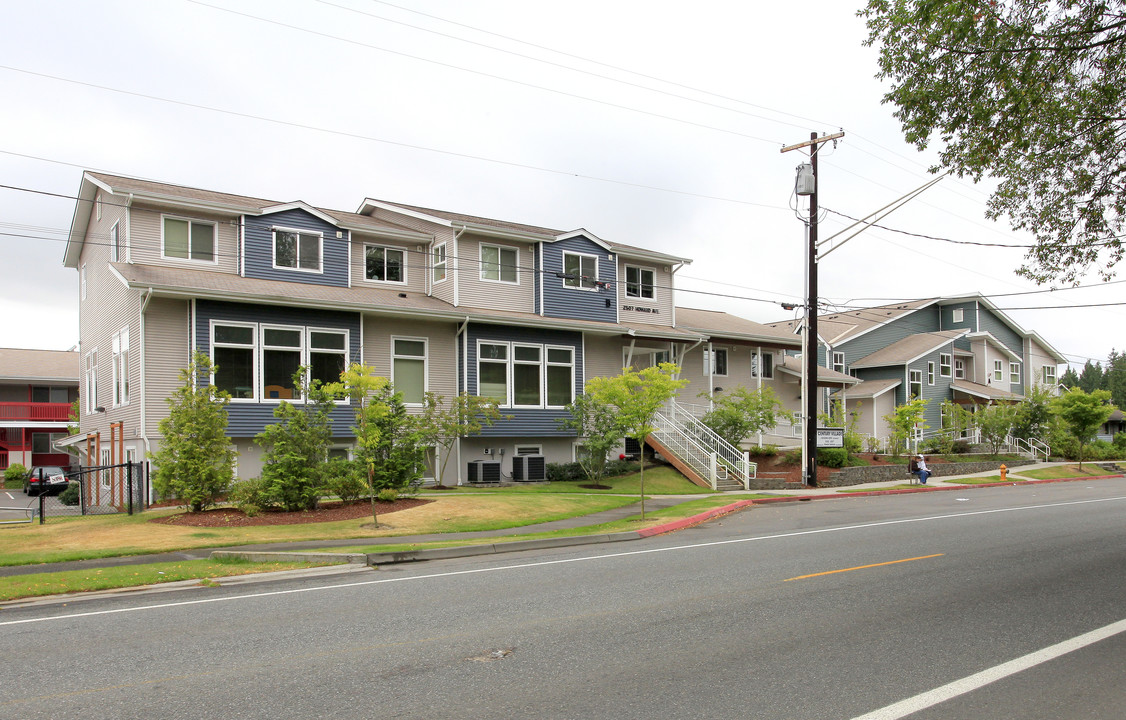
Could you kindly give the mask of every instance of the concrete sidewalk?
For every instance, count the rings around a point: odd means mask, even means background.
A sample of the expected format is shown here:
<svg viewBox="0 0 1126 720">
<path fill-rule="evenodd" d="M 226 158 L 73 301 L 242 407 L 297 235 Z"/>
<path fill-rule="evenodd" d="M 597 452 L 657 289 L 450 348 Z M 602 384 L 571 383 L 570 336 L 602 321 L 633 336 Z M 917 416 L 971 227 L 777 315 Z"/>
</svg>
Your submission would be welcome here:
<svg viewBox="0 0 1126 720">
<path fill-rule="evenodd" d="M 802 500 L 863 497 L 877 494 L 922 492 L 945 489 L 985 487 L 955 483 L 954 480 L 995 475 L 997 470 L 978 473 L 930 479 L 926 485 L 916 484 L 908 489 L 898 487 L 915 480 L 906 477 L 890 481 L 869 483 L 846 487 L 807 487 L 781 490 L 728 492 L 732 504 L 687 519 L 668 523 L 641 531 L 495 543 L 481 543 L 438 549 L 407 552 L 359 554 L 345 556 L 349 562 L 376 565 L 400 562 L 488 554 L 532 549 L 640 539 L 681 529 L 754 504 Z M 557 521 L 490 531 L 279 543 L 187 550 L 179 552 L 107 558 L 68 562 L 0 568 L 0 576 L 9 576 L 163 562 L 174 562 L 226 555 L 258 560 L 297 559 L 320 560 L 326 557 L 340 558 L 339 554 L 329 555 L 332 548 L 354 546 L 404 545 L 507 537 L 559 530 L 590 527 L 636 515 L 639 511 L 635 503 L 619 508 Z M 698 495 L 652 496 L 646 498 L 646 510 L 654 511 L 674 506 L 693 499 L 716 496 L 702 493 Z M 1075 464 L 1067 462 L 1042 462 L 1018 467 L 1013 474 L 1038 469 Z M 750 500 L 744 496 L 768 494 L 771 498 Z M 1119 474 L 1103 477 L 1123 477 Z"/>
</svg>

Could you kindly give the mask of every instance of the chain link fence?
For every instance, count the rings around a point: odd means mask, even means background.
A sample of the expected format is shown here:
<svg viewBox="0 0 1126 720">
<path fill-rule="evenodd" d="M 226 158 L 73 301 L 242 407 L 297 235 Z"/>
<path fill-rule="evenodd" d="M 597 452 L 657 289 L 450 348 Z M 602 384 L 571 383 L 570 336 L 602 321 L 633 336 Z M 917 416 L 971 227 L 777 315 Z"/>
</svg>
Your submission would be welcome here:
<svg viewBox="0 0 1126 720">
<path fill-rule="evenodd" d="M 125 513 L 131 515 L 142 510 L 148 506 L 150 483 L 149 464 L 135 461 L 114 465 L 83 467 L 67 474 L 69 482 L 65 491 L 58 495 L 41 494 L 38 498 L 39 504 L 39 521 L 42 525 L 50 517 L 60 517 Z"/>
</svg>

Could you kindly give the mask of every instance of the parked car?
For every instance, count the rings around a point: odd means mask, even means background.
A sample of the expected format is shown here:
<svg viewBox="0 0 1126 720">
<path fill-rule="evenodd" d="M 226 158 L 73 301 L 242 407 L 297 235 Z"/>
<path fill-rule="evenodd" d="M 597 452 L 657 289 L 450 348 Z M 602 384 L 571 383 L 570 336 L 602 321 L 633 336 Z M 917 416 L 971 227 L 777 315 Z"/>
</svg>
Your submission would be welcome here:
<svg viewBox="0 0 1126 720">
<path fill-rule="evenodd" d="M 68 487 L 68 477 L 65 469 L 59 466 L 34 466 L 24 481 L 24 492 L 29 496 L 37 496 L 42 494 L 51 495 L 61 494 Z"/>
</svg>

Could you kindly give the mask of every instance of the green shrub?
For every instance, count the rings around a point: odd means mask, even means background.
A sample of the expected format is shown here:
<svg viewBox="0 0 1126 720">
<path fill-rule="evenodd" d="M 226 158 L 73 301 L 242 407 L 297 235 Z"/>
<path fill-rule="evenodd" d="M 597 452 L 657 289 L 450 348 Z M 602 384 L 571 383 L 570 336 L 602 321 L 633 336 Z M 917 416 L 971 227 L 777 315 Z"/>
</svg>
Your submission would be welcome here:
<svg viewBox="0 0 1126 720">
<path fill-rule="evenodd" d="M 377 498 L 380 502 L 393 502 L 397 500 L 399 496 L 399 491 L 392 488 L 385 488 L 378 491 Z"/>
<path fill-rule="evenodd" d="M 794 464 L 801 465 L 803 461 L 802 456 L 802 452 L 800 448 L 796 448 L 786 452 L 783 456 L 783 462 L 787 464 Z"/>
<path fill-rule="evenodd" d="M 756 458 L 776 457 L 778 453 L 778 446 L 769 444 L 760 447 L 756 446 L 752 446 L 748 451 L 749 456 L 753 459 Z"/>
<path fill-rule="evenodd" d="M 967 440 L 959 440 L 954 442 L 951 448 L 951 453 L 956 454 L 968 454 L 971 450 L 971 443 Z"/>
<path fill-rule="evenodd" d="M 22 487 L 22 484 L 30 472 L 28 468 L 22 464 L 17 462 L 9 465 L 4 472 L 4 478 L 5 484 L 14 487 L 18 486 Z"/>
<path fill-rule="evenodd" d="M 365 469 L 362 462 L 353 461 L 342 458 L 333 458 L 321 466 L 319 470 L 321 474 L 321 485 L 326 493 L 339 497 L 342 502 L 347 503 L 355 502 L 362 497 L 368 496 L 369 492 Z"/>
<path fill-rule="evenodd" d="M 1117 452 L 1120 453 L 1119 457 L 1126 457 L 1126 432 L 1118 432 L 1113 439 L 1113 444 Z"/>
<path fill-rule="evenodd" d="M 264 498 L 265 483 L 260 477 L 236 482 L 231 488 L 228 494 L 228 500 L 249 515 L 253 514 L 247 509 L 252 506 L 255 511 L 267 505 Z"/>
<path fill-rule="evenodd" d="M 586 475 L 582 468 L 581 464 L 577 462 L 570 463 L 548 463 L 546 466 L 546 474 L 548 482 L 554 482 L 577 481 L 586 479 Z M 608 467 L 613 463 L 607 463 L 607 469 Z"/>
<path fill-rule="evenodd" d="M 615 460 L 607 462 L 605 469 L 604 477 L 616 477 L 633 473 L 639 471 L 639 463 L 627 460 Z"/>
<path fill-rule="evenodd" d="M 79 482 L 69 482 L 67 488 L 58 496 L 61 503 L 68 506 L 77 506 L 81 501 L 81 488 Z"/>
<path fill-rule="evenodd" d="M 817 463 L 822 466 L 834 468 L 841 468 L 848 462 L 848 453 L 846 449 L 842 448 L 824 448 L 817 451 Z"/>
</svg>

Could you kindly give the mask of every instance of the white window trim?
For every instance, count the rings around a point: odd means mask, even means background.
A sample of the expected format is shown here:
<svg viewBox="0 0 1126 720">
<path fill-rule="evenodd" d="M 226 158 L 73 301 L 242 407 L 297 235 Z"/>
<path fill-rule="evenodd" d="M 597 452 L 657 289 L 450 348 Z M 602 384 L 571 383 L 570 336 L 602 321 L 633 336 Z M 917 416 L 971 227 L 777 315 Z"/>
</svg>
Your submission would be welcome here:
<svg viewBox="0 0 1126 720">
<path fill-rule="evenodd" d="M 1041 368 L 1042 372 L 1041 374 L 1045 385 L 1049 384 L 1053 385 L 1057 384 L 1057 367 L 1046 365 Z"/>
<path fill-rule="evenodd" d="M 584 291 L 589 292 L 597 292 L 599 289 L 598 285 L 599 279 L 599 257 L 596 255 L 566 250 L 562 252 L 562 264 L 564 276 L 568 274 L 567 269 L 567 260 L 568 256 L 580 258 L 579 263 L 579 276 L 573 279 L 579 283 L 576 285 L 567 284 L 572 280 L 566 277 L 562 280 L 562 286 L 567 289 Z M 591 258 L 594 262 L 594 271 L 593 275 L 583 275 L 582 270 L 583 258 Z M 583 284 L 587 282 L 591 283 L 589 287 Z"/>
<path fill-rule="evenodd" d="M 845 352 L 833 352 L 833 370 L 845 374 L 846 371 Z"/>
<path fill-rule="evenodd" d="M 217 265 L 219 256 L 218 247 L 218 222 L 189 217 L 167 214 L 162 214 L 160 222 L 160 251 L 162 259 L 174 262 L 190 263 L 196 265 L 202 264 L 207 265 Z M 188 257 L 184 258 L 166 255 L 165 250 L 165 222 L 169 219 L 189 222 L 188 239 Z M 191 223 L 209 225 L 212 229 L 212 260 L 195 259 L 191 257 Z"/>
<path fill-rule="evenodd" d="M 97 400 L 98 392 L 98 376 L 97 358 L 98 348 L 94 347 L 85 354 L 84 365 L 84 389 L 86 414 L 94 414 L 95 410 L 98 406 Z"/>
<path fill-rule="evenodd" d="M 271 228 L 271 257 L 273 269 L 311 274 L 324 274 L 325 259 L 324 254 L 324 237 L 322 232 L 288 227 L 276 226 Z M 278 232 L 293 233 L 298 234 L 298 244 L 295 259 L 298 264 L 297 267 L 283 266 L 277 265 L 277 236 Z M 318 241 L 319 269 L 300 268 L 300 235 L 315 236 Z"/>
<path fill-rule="evenodd" d="M 543 345 L 539 344 L 520 342 L 510 342 L 509 365 L 508 371 L 510 380 L 509 395 L 510 406 L 514 408 L 526 409 L 533 408 L 537 409 L 545 407 L 546 397 L 546 355 Z M 515 373 L 515 365 L 535 365 L 539 367 L 538 377 L 539 383 L 539 402 L 535 404 L 516 404 Z M 539 359 L 535 362 L 524 360 L 517 360 L 516 355 L 517 348 L 533 348 L 539 351 Z"/>
<path fill-rule="evenodd" d="M 484 345 L 504 346 L 506 349 L 505 358 L 503 362 L 506 368 L 505 381 L 506 396 L 502 402 L 494 399 L 500 407 L 511 407 L 512 389 L 512 371 L 511 367 L 512 352 L 511 343 L 506 341 L 496 341 L 478 338 L 477 342 L 476 355 L 476 395 L 485 396 L 481 391 L 481 362 L 500 365 L 502 361 L 495 359 L 482 359 L 481 348 Z"/>
<path fill-rule="evenodd" d="M 315 326 L 305 326 L 305 352 L 302 363 L 310 369 L 306 377 L 307 382 L 311 382 L 311 357 L 314 351 L 325 354 L 332 354 L 343 355 L 343 367 L 345 371 L 350 367 L 350 330 L 346 329 Z M 343 335 L 343 352 L 326 348 L 312 348 L 312 333 Z M 346 394 L 344 397 L 335 401 L 336 405 L 347 405 L 351 402 Z"/>
<path fill-rule="evenodd" d="M 395 388 L 395 361 L 399 359 L 414 360 L 421 360 L 423 364 L 423 396 L 429 391 L 429 338 L 424 337 L 404 336 L 392 335 L 390 339 L 391 343 L 391 383 Z M 423 356 L 397 354 L 395 348 L 398 340 L 423 343 Z M 422 407 L 425 403 L 403 402 L 408 407 Z"/>
<path fill-rule="evenodd" d="M 363 277 L 365 282 L 372 283 L 379 285 L 406 285 L 408 280 L 407 259 L 408 249 L 391 245 L 386 245 L 374 243 L 364 243 L 364 251 L 363 256 L 364 268 Z M 402 253 L 402 259 L 400 267 L 403 280 L 400 281 L 388 280 L 381 280 L 367 277 L 367 252 L 369 248 L 376 248 L 396 251 Z M 385 260 L 385 270 L 386 268 L 386 258 Z"/>
<path fill-rule="evenodd" d="M 112 407 L 121 407 L 129 405 L 128 373 L 129 337 L 129 329 L 127 325 L 112 336 L 112 378 L 111 382 L 112 402 Z"/>
<path fill-rule="evenodd" d="M 751 352 L 751 360 L 750 377 L 756 379 L 768 380 L 774 378 L 774 353 L 770 351 L 763 351 L 761 352 Z M 771 357 L 769 374 L 763 374 L 764 358 Z"/>
<path fill-rule="evenodd" d="M 482 282 L 496 283 L 506 285 L 519 285 L 520 281 L 520 255 L 519 248 L 509 246 L 481 243 L 479 250 L 480 269 L 479 278 Z M 496 248 L 498 251 L 497 269 L 498 279 L 485 278 L 486 264 L 483 258 L 484 252 L 486 248 Z M 512 265 L 516 278 L 514 281 L 507 281 L 502 279 L 502 268 L 505 266 L 500 256 L 501 251 L 511 251 L 514 255 L 514 261 Z"/>
<path fill-rule="evenodd" d="M 109 233 L 109 240 L 110 262 L 119 262 L 119 256 L 118 246 L 119 236 L 119 222 L 115 222 L 112 226 Z"/>
<path fill-rule="evenodd" d="M 928 375 L 928 385 L 933 386 L 935 385 L 935 363 L 932 361 L 928 361 L 927 373 Z"/>
<path fill-rule="evenodd" d="M 518 444 L 514 446 L 513 453 L 514 456 L 519 455 L 542 455 L 542 445 L 522 444 Z M 521 451 L 531 450 L 531 452 L 523 452 Z"/>
<path fill-rule="evenodd" d="M 84 262 L 80 267 L 80 300 L 87 300 L 87 291 L 88 287 L 87 278 L 87 267 Z"/>
<path fill-rule="evenodd" d="M 951 377 L 953 365 L 952 364 L 952 355 L 948 353 L 940 353 L 939 360 L 939 372 L 941 377 Z"/>
<path fill-rule="evenodd" d="M 1015 385 L 1019 385 L 1021 382 L 1021 367 L 1019 362 L 1010 362 L 1009 365 L 1010 384 Z"/>
<path fill-rule="evenodd" d="M 994 360 L 993 379 L 997 382 L 1004 382 L 1004 375 L 1003 360 Z"/>
<path fill-rule="evenodd" d="M 446 281 L 449 275 L 449 271 L 447 243 L 443 242 L 434 246 L 432 253 L 432 281 L 435 285 Z M 439 266 L 441 269 L 441 278 L 437 277 Z M 437 260 L 440 250 L 441 260 Z"/>
<path fill-rule="evenodd" d="M 564 408 L 568 404 L 574 402 L 575 395 L 574 386 L 576 377 L 575 364 L 576 349 L 572 346 L 554 345 L 544 345 L 543 364 L 543 399 L 544 407 L 548 409 Z M 569 401 L 561 405 L 553 405 L 549 402 L 547 377 L 550 366 L 563 367 L 570 367 L 571 380 L 568 390 Z M 569 363 L 554 362 L 550 360 L 550 350 L 567 350 L 570 355 Z"/>
<path fill-rule="evenodd" d="M 954 379 L 965 379 L 965 361 L 961 358 L 954 358 Z"/>
<path fill-rule="evenodd" d="M 259 373 L 261 361 L 259 354 L 261 344 L 258 324 L 253 322 L 231 321 L 212 319 L 209 324 L 209 355 L 212 363 L 216 364 L 214 351 L 216 347 L 215 334 L 215 326 L 239 327 L 251 329 L 253 341 L 251 345 L 231 343 L 219 343 L 219 346 L 251 350 L 252 366 L 252 396 L 248 398 L 237 398 L 232 396 L 230 400 L 231 404 L 252 403 L 259 403 Z M 213 371 L 210 378 L 210 384 L 215 384 L 215 376 Z"/>
<path fill-rule="evenodd" d="M 624 266 L 625 286 L 624 296 L 638 300 L 649 301 L 656 301 L 656 278 L 657 272 L 655 268 L 636 265 L 630 265 L 628 264 Z M 636 284 L 638 287 L 638 293 L 630 293 L 628 277 L 630 269 L 634 269 L 638 271 L 638 280 Z M 652 282 L 648 284 L 652 296 L 647 297 L 643 294 L 646 284 L 642 279 L 642 272 L 649 272 L 652 276 Z"/>
<path fill-rule="evenodd" d="M 908 401 L 916 397 L 922 397 L 922 370 L 909 370 L 908 389 Z M 919 385 L 919 391 L 918 395 L 911 395 L 911 385 Z"/>
<path fill-rule="evenodd" d="M 569 402 L 573 402 L 575 397 L 574 386 L 576 375 L 576 348 L 572 346 L 530 343 L 515 341 L 501 341 L 478 338 L 477 343 L 476 394 L 481 395 L 481 363 L 501 364 L 501 360 L 489 359 L 481 360 L 481 345 L 493 345 L 506 347 L 506 358 L 504 362 L 506 370 L 506 400 L 502 403 L 498 401 L 498 407 L 525 409 L 560 409 L 567 405 L 548 405 L 547 368 L 552 365 L 571 368 L 571 382 L 569 386 Z M 514 368 L 517 364 L 539 364 L 540 403 L 536 405 L 515 405 Z M 540 359 L 538 363 L 527 361 L 516 361 L 515 352 L 516 347 L 538 348 L 540 352 Z M 550 349 L 569 351 L 571 359 L 569 364 L 547 361 Z"/>
<path fill-rule="evenodd" d="M 964 308 L 956 308 L 952 310 L 952 322 L 959 323 L 964 322 Z"/>
<path fill-rule="evenodd" d="M 728 349 L 723 347 L 714 347 L 710 349 L 704 347 L 703 354 L 703 372 L 706 376 L 719 377 L 728 377 L 728 372 L 730 368 L 729 361 Z M 720 373 L 715 368 L 714 356 L 708 353 L 717 353 L 721 351 L 724 355 L 724 372 Z"/>
</svg>

